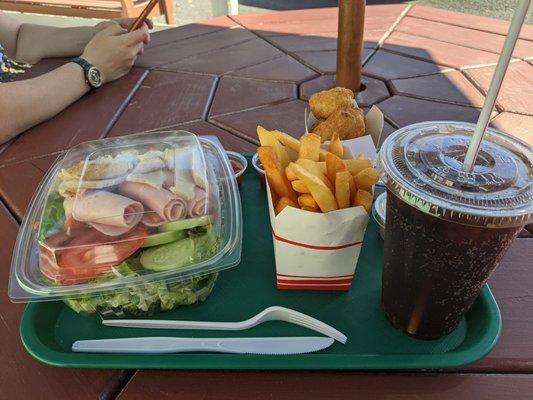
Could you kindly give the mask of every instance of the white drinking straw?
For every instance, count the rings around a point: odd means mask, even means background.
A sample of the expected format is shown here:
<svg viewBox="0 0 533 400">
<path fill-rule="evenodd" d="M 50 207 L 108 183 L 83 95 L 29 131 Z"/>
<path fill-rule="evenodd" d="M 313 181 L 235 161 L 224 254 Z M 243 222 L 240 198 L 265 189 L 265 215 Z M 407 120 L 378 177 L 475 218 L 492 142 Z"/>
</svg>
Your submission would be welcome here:
<svg viewBox="0 0 533 400">
<path fill-rule="evenodd" d="M 471 172 L 475 163 L 483 137 L 489 122 L 490 117 L 492 112 L 513 52 L 516 43 L 527 12 L 532 0 L 522 0 L 515 12 L 512 19 L 502 52 L 499 59 L 482 109 L 474 132 L 467 151 L 463 165 L 463 171 Z"/>
</svg>

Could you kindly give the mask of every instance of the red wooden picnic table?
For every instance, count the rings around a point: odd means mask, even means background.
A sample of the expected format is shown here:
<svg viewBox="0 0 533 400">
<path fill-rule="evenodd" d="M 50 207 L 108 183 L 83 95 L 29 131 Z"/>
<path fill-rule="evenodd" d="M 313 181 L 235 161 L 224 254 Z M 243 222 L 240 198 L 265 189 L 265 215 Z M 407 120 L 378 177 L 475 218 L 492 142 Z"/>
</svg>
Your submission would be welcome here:
<svg viewBox="0 0 533 400">
<path fill-rule="evenodd" d="M 516 241 L 489 283 L 503 313 L 503 333 L 498 345 L 486 358 L 474 364 L 450 371 L 391 373 L 330 372 L 125 371 L 60 369 L 40 364 L 25 353 L 19 340 L 18 327 L 22 306 L 9 303 L 6 291 L 11 254 L 19 224 L 37 184 L 60 153 L 82 141 L 164 128 L 182 128 L 198 134 L 216 134 L 228 150 L 253 151 L 257 146 L 256 124 L 298 135 L 303 132 L 303 112 L 310 94 L 333 85 L 336 57 L 337 8 L 329 8 L 218 18 L 156 33 L 146 51 L 129 75 L 86 96 L 55 117 L 0 147 L 0 224 L 2 228 L 0 304 L 0 327 L 1 397 L 12 399 L 43 398 L 66 399 L 104 398 L 137 399 L 183 398 L 188 399 L 345 398 L 356 395 L 375 398 L 461 399 L 465 398 L 502 399 L 530 399 L 533 389 L 533 275 L 529 270 L 533 256 L 533 234 L 525 230 Z M 386 116 L 385 136 L 401 126 L 424 120 L 476 120 L 508 27 L 506 22 L 425 7 L 404 4 L 366 7 L 363 81 L 366 89 L 357 96 L 362 108 L 377 104 Z M 491 124 L 533 144 L 533 26 L 523 27 Z M 46 60 L 35 66 L 22 78 L 27 79 L 59 66 L 61 60 Z"/>
</svg>

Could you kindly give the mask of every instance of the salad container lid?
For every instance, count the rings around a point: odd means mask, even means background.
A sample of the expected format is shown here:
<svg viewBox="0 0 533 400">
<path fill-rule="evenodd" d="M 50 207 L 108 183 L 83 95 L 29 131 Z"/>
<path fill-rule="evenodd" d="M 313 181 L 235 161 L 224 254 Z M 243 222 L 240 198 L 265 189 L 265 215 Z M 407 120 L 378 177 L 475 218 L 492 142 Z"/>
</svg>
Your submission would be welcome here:
<svg viewBox="0 0 533 400">
<path fill-rule="evenodd" d="M 85 142 L 71 149 L 53 165 L 36 191 L 20 229 L 13 255 L 8 296 L 14 301 L 39 301 L 128 289 L 133 285 L 159 282 L 176 283 L 234 266 L 240 261 L 242 234 L 242 218 L 239 195 L 232 169 L 222 147 L 217 143 L 184 131 L 169 131 Z M 125 267 L 131 273 L 121 274 Z"/>
</svg>

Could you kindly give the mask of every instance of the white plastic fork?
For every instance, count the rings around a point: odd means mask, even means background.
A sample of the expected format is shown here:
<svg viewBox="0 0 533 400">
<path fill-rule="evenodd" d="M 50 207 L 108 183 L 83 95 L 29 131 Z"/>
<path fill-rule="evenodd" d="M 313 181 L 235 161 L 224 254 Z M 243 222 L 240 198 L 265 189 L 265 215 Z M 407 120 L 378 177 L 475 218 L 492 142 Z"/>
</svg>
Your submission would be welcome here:
<svg viewBox="0 0 533 400">
<path fill-rule="evenodd" d="M 339 331 L 321 321 L 302 313 L 288 308 L 277 306 L 271 306 L 249 319 L 238 322 L 219 322 L 197 321 L 158 320 L 138 319 L 125 319 L 103 320 L 103 324 L 107 326 L 135 328 L 170 329 L 226 330 L 246 330 L 267 321 L 283 321 L 307 328 L 323 334 L 345 344 L 348 338 Z"/>
</svg>

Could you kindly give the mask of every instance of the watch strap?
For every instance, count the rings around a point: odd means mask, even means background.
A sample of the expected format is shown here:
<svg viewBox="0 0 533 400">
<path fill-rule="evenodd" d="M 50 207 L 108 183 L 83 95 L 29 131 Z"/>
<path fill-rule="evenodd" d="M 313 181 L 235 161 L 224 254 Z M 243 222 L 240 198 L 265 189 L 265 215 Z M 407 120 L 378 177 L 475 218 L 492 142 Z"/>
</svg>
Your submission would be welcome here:
<svg viewBox="0 0 533 400">
<path fill-rule="evenodd" d="M 84 71 L 85 79 L 86 83 L 90 86 L 91 89 L 95 89 L 98 87 L 93 86 L 93 85 L 88 78 L 88 76 L 90 69 L 94 67 L 94 65 L 88 62 L 88 61 L 81 57 L 77 57 L 73 59 L 72 58 L 71 62 L 75 63 L 82 67 L 83 71 Z"/>
</svg>

